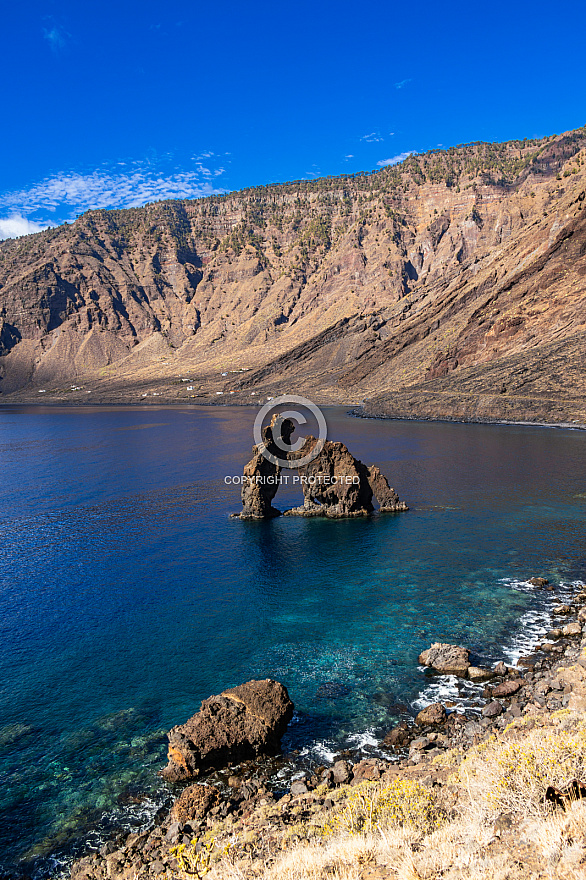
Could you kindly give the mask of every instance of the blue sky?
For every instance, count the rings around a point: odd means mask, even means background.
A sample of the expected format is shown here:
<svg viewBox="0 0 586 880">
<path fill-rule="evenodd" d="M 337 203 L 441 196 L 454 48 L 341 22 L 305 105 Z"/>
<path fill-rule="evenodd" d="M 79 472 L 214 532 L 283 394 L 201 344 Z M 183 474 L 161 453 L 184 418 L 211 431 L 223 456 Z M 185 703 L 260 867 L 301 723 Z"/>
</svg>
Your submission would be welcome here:
<svg viewBox="0 0 586 880">
<path fill-rule="evenodd" d="M 58 0 L 4 6 L 0 42 L 4 68 L 0 149 L 0 238 L 69 220 L 92 207 L 126 207 L 168 197 L 193 197 L 257 184 L 374 169 L 412 152 L 471 141 L 540 136 L 578 127 L 586 122 L 586 95 L 582 46 L 586 23 L 586 5 L 576 2 L 457 2 L 381 3 L 313 2 L 193 3 L 106 2 L 91 4 Z"/>
</svg>

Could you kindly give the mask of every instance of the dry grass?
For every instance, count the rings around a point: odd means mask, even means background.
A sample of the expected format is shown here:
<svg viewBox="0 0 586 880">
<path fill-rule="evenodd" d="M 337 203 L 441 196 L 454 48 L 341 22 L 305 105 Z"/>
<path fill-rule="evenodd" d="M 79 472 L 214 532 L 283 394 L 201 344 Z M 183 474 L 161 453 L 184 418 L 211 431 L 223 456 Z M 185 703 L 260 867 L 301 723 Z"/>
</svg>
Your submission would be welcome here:
<svg viewBox="0 0 586 880">
<path fill-rule="evenodd" d="M 420 782 L 399 780 L 389 784 L 366 783 L 338 791 L 333 815 L 324 814 L 320 833 L 315 835 L 315 816 L 312 820 L 313 833 L 300 843 L 260 858 L 220 859 L 208 875 L 209 880 L 374 880 L 387 877 L 399 880 L 549 880 L 586 880 L 586 801 L 576 801 L 566 811 L 554 810 L 544 802 L 545 789 L 550 783 L 562 788 L 575 776 L 586 776 L 586 724 L 583 716 L 564 712 L 540 722 L 541 726 L 529 731 L 520 722 L 501 741 L 491 740 L 470 750 L 447 786 L 426 787 Z M 456 805 L 450 808 L 446 803 L 456 795 Z"/>
<path fill-rule="evenodd" d="M 458 773 L 458 780 L 468 793 L 470 810 L 475 809 L 479 817 L 494 818 L 499 814 L 508 812 L 540 818 L 548 814 L 549 808 L 544 799 L 546 790 L 550 784 L 562 789 L 572 778 L 586 778 L 586 725 L 584 716 L 562 711 L 550 717 L 541 728 L 523 731 L 523 723 L 511 726 L 507 732 L 511 738 L 504 741 L 491 739 L 472 750 L 461 763 Z"/>
</svg>

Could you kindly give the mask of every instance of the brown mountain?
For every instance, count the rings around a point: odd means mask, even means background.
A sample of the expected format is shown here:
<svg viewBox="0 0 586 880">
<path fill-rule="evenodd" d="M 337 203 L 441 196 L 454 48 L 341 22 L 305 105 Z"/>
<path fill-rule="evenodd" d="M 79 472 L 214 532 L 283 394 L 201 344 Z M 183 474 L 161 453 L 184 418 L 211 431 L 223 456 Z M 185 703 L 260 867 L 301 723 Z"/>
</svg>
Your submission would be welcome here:
<svg viewBox="0 0 586 880">
<path fill-rule="evenodd" d="M 267 186 L 194 201 L 163 202 L 125 211 L 90 211 L 68 225 L 0 244 L 0 401 L 202 402 L 225 399 L 244 404 L 268 394 L 298 392 L 324 404 L 365 402 L 366 412 L 409 417 L 511 419 L 586 423 L 584 360 L 586 349 L 586 128 L 558 136 L 497 144 L 478 143 L 411 156 L 404 163 L 372 173 Z"/>
</svg>

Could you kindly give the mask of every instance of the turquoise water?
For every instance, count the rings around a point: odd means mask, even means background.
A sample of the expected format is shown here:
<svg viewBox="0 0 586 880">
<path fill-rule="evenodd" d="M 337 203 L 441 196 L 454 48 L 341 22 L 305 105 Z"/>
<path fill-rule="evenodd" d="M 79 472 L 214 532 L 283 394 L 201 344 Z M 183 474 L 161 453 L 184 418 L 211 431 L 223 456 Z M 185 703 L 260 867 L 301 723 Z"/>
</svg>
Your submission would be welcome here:
<svg viewBox="0 0 586 880">
<path fill-rule="evenodd" d="M 298 710 L 284 746 L 321 758 L 350 743 L 370 748 L 402 712 L 433 691 L 416 655 L 433 640 L 461 641 L 488 660 L 520 651 L 519 622 L 532 633 L 546 626 L 548 594 L 526 587 L 526 578 L 541 573 L 562 586 L 585 576 L 586 432 L 537 428 L 359 420 L 340 409 L 326 410 L 330 438 L 344 440 L 357 458 L 379 465 L 411 510 L 405 514 L 339 522 L 286 518 L 247 524 L 227 516 L 240 508 L 239 487 L 224 484 L 225 475 L 240 474 L 252 447 L 252 408 L 2 409 L 0 417 L 0 863 L 32 860 L 41 873 L 89 837 L 94 842 L 114 824 L 147 819 L 166 792 L 155 771 L 164 764 L 165 730 L 194 713 L 204 697 L 253 677 L 275 677 L 286 684 Z M 301 501 L 301 490 L 287 486 L 278 493 L 275 504 L 283 509 Z"/>
</svg>

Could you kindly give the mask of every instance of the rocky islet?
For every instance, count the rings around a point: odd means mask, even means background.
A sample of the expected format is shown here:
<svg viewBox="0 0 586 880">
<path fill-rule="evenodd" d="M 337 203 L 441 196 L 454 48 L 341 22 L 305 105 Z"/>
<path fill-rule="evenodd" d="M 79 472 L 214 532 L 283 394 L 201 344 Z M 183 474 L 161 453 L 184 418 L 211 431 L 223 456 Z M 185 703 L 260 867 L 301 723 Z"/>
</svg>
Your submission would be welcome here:
<svg viewBox="0 0 586 880">
<path fill-rule="evenodd" d="M 244 467 L 241 496 L 243 507 L 241 513 L 232 516 L 244 520 L 267 519 L 279 516 L 280 512 L 272 503 L 278 489 L 284 462 L 290 474 L 295 468 L 304 496 L 304 505 L 284 511 L 284 515 L 308 517 L 321 516 L 333 519 L 367 516 L 374 511 L 373 497 L 377 500 L 380 513 L 395 513 L 409 510 L 406 504 L 389 485 L 387 479 L 376 465 L 368 467 L 354 457 L 343 443 L 325 440 L 316 454 L 307 462 L 318 442 L 316 438 L 308 436 L 300 450 L 293 452 L 283 452 L 283 446 L 289 446 L 295 426 L 291 420 L 275 413 L 270 424 L 262 429 L 262 443 L 253 447 L 251 460 Z M 295 467 L 297 460 L 301 465 Z"/>
</svg>

